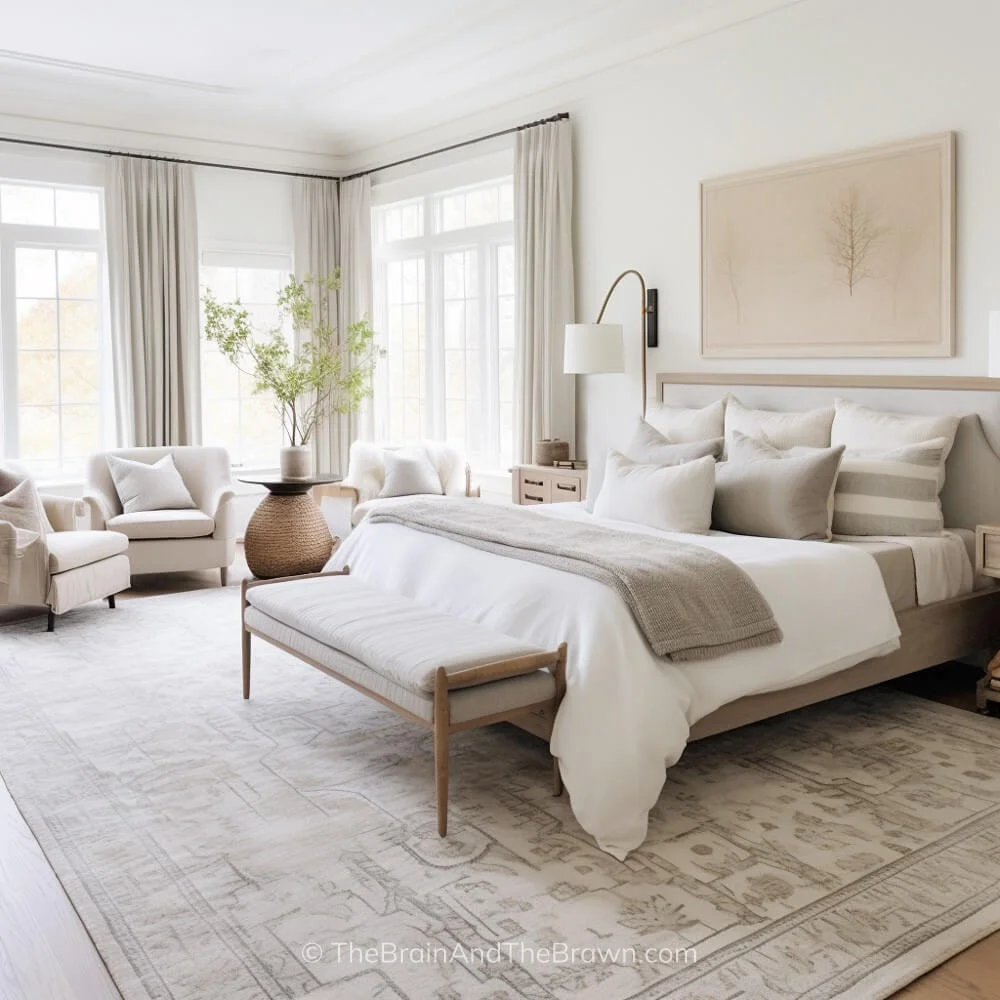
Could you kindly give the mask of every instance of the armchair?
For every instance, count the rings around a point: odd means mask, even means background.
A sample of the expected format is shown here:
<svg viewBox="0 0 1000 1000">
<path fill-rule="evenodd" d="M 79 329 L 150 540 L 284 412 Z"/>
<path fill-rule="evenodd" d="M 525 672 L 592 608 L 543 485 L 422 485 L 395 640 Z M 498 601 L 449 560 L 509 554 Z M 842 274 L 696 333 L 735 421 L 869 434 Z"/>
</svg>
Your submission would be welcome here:
<svg viewBox="0 0 1000 1000">
<path fill-rule="evenodd" d="M 48 631 L 54 631 L 55 617 L 91 601 L 105 598 L 112 609 L 115 605 L 115 595 L 130 587 L 130 570 L 126 551 L 128 543 L 124 537 L 110 533 L 85 530 L 86 506 L 80 499 L 39 495 L 30 481 L 21 471 L 0 470 L 0 491 L 3 497 L 5 513 L 0 513 L 0 605 L 46 606 L 48 610 Z M 20 499 L 20 511 L 14 513 Z"/>
<path fill-rule="evenodd" d="M 353 529 L 371 511 L 387 498 L 380 497 L 385 478 L 384 452 L 398 448 L 414 446 L 389 446 L 356 440 L 351 446 L 347 474 L 341 483 L 331 487 L 323 487 L 323 498 L 339 498 L 347 501 L 350 507 L 350 524 Z M 452 446 L 441 442 L 425 441 L 420 444 L 439 474 L 444 495 L 453 496 L 480 497 L 480 487 L 472 483 L 471 467 L 460 452 Z"/>
<path fill-rule="evenodd" d="M 218 568 L 223 587 L 227 582 L 228 569 L 235 556 L 236 533 L 229 456 L 225 449 L 216 447 L 170 446 L 122 449 L 94 454 L 88 459 L 84 500 L 88 508 L 92 528 L 120 533 L 127 538 L 128 551 L 134 575 Z M 159 510 L 124 514 L 106 459 L 109 454 L 133 461 L 155 463 L 169 453 L 197 507 L 193 510 Z"/>
</svg>

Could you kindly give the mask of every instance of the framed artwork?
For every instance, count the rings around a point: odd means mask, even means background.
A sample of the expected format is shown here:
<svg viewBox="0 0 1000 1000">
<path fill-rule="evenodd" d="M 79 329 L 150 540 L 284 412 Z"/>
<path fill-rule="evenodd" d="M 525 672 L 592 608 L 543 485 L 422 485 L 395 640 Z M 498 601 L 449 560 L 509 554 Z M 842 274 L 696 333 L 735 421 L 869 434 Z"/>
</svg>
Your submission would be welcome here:
<svg viewBox="0 0 1000 1000">
<path fill-rule="evenodd" d="M 903 143 L 707 181 L 702 183 L 702 355 L 706 357 L 948 357 L 954 353 L 955 189 L 955 135 L 947 133 Z"/>
</svg>

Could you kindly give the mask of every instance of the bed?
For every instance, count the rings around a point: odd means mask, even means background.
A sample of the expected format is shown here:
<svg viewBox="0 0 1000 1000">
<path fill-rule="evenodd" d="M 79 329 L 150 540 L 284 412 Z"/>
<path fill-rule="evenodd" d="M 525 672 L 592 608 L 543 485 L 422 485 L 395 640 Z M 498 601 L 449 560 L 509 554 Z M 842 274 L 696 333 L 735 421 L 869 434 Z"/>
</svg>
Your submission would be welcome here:
<svg viewBox="0 0 1000 1000">
<path fill-rule="evenodd" d="M 556 720 L 539 713 L 519 724 L 552 743 L 578 820 L 604 850 L 622 859 L 645 839 L 647 815 L 663 789 L 666 774 L 688 742 L 979 651 L 1000 639 L 1000 588 L 963 586 L 931 604 L 913 603 L 918 583 L 906 568 L 910 553 L 898 542 L 873 553 L 871 544 L 822 544 L 719 534 L 686 539 L 715 549 L 743 568 L 770 604 L 785 637 L 779 645 L 730 653 L 709 662 L 682 664 L 654 656 L 622 602 L 597 581 L 483 551 L 392 523 L 359 527 L 336 553 L 329 568 L 350 564 L 352 572 L 378 586 L 537 644 L 568 641 L 567 693 Z M 790 410 L 815 408 L 839 393 L 887 410 L 965 414 L 950 457 L 943 501 L 948 526 L 968 532 L 1000 512 L 1000 460 L 989 439 L 995 426 L 1000 439 L 1000 412 L 992 380 L 920 379 L 842 379 L 836 384 L 819 377 L 658 376 L 664 402 L 697 407 L 733 390 L 750 406 Z M 539 517 L 589 518 L 579 504 L 539 509 Z M 656 529 L 618 524 L 634 534 Z"/>
</svg>

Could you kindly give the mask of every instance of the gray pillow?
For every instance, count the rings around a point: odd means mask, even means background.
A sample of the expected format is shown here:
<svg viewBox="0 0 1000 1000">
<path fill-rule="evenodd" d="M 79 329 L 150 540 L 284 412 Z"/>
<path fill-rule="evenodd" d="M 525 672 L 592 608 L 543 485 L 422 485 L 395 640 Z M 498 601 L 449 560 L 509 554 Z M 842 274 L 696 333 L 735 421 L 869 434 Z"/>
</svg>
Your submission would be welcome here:
<svg viewBox="0 0 1000 1000">
<path fill-rule="evenodd" d="M 106 456 L 111 475 L 125 514 L 148 511 L 192 509 L 197 508 L 174 462 L 172 455 L 168 454 L 153 464 L 126 459 L 113 455 Z"/>
<path fill-rule="evenodd" d="M 835 484 L 844 448 L 822 449 L 813 455 L 789 456 L 780 460 L 744 461 L 727 461 L 717 465 L 715 501 L 713 507 L 713 528 L 731 533 L 798 540 L 830 540 L 829 498 Z"/>
<path fill-rule="evenodd" d="M 388 450 L 384 452 L 383 461 L 385 473 L 383 486 L 378 497 L 392 497 L 416 495 L 443 495 L 443 490 L 439 473 L 423 449 L 415 447 Z"/>
<path fill-rule="evenodd" d="M 674 443 L 645 420 L 640 419 L 635 433 L 625 453 L 629 459 L 636 463 L 663 466 L 675 465 L 709 456 L 718 459 L 722 452 L 723 438 L 714 438 L 686 443 Z"/>
<path fill-rule="evenodd" d="M 925 442 L 882 451 L 848 451 L 843 459 L 834 497 L 833 531 L 838 535 L 859 536 L 936 536 L 943 532 L 943 518 L 939 495 L 940 472 L 950 444 L 949 439 L 941 437 Z"/>
</svg>

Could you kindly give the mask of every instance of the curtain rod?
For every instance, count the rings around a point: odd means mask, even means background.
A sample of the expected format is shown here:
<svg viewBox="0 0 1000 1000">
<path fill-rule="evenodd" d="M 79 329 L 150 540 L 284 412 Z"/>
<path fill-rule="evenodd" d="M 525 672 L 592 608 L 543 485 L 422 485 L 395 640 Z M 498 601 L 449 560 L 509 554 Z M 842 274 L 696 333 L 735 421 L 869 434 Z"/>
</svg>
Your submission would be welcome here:
<svg viewBox="0 0 1000 1000">
<path fill-rule="evenodd" d="M 131 158 L 256 173 L 284 176 L 331 180 L 350 180 L 462 148 L 545 124 L 568 119 L 570 114 L 564 112 L 549 117 L 509 128 L 388 163 L 344 176 L 311 173 L 180 158 L 135 152 L 19 138 L 0 136 L 0 142 L 9 144 L 109 156 L 122 156 Z"/>
<path fill-rule="evenodd" d="M 440 148 L 411 156 L 343 176 L 340 180 L 350 180 L 369 175 L 441 154 L 473 145 L 496 138 L 512 134 L 542 125 L 570 119 L 570 115 L 565 111 L 546 118 L 531 122 L 522 124 L 470 139 L 462 141 Z"/>
<path fill-rule="evenodd" d="M 269 168 L 230 164 L 181 158 L 128 151 L 84 146 L 36 140 L 0 136 L 0 142 L 11 144 L 69 151 L 108 156 L 121 156 L 129 158 L 232 170 L 246 172 L 331 180 L 339 180 L 336 175 L 309 173 Z"/>
</svg>

